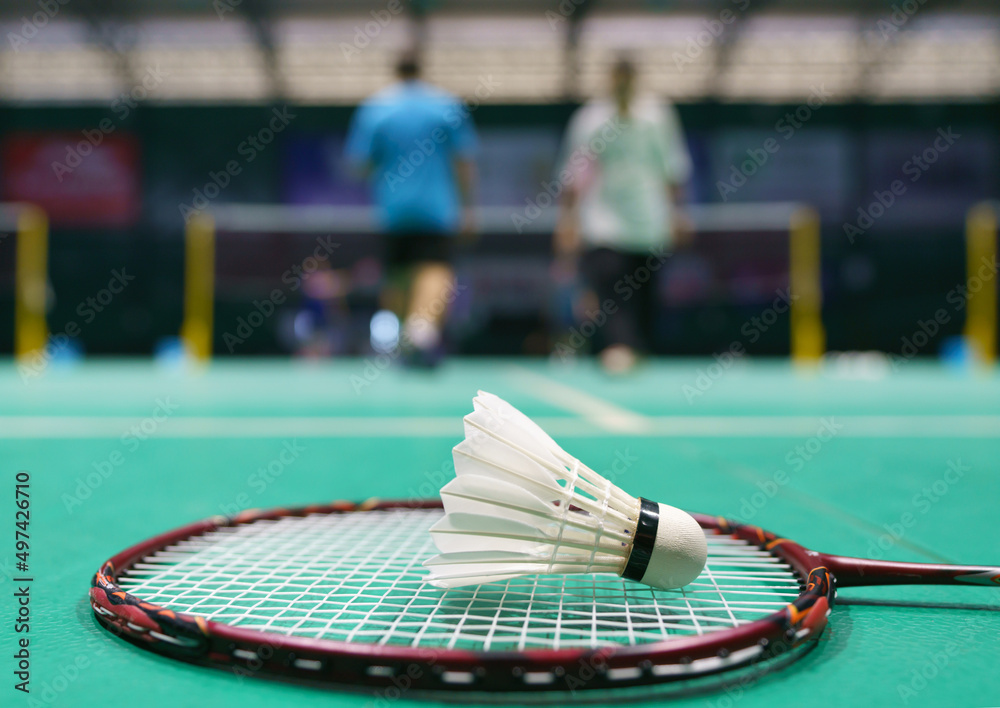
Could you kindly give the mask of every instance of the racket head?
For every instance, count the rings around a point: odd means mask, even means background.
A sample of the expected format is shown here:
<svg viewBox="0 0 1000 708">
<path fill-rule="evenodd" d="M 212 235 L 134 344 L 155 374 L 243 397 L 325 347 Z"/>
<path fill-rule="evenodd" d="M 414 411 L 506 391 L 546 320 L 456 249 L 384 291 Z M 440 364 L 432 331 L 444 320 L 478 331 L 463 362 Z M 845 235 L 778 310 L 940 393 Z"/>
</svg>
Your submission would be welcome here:
<svg viewBox="0 0 1000 708">
<path fill-rule="evenodd" d="M 657 591 L 614 576 L 540 576 L 525 580 L 516 602 L 528 608 L 514 617 L 523 627 L 504 627 L 503 609 L 515 581 L 443 592 L 411 577 L 432 549 L 426 548 L 386 574 L 389 591 L 380 594 L 379 582 L 362 578 L 361 588 L 340 582 L 347 598 L 325 614 L 301 605 L 324 605 L 321 597 L 344 578 L 319 571 L 287 581 L 256 558 L 245 564 L 246 554 L 268 547 L 279 525 L 325 525 L 318 542 L 357 544 L 345 534 L 360 522 L 373 523 L 366 538 L 395 528 L 413 536 L 416 529 L 430 526 L 442 513 L 439 499 L 327 504 L 293 509 L 251 510 L 231 518 L 213 517 L 158 536 L 125 550 L 103 563 L 91 582 L 90 599 L 98 623 L 134 644 L 185 661 L 228 668 L 242 674 L 276 677 L 302 682 L 381 690 L 516 692 L 616 689 L 668 683 L 787 660 L 823 632 L 834 597 L 834 577 L 816 561 L 824 557 L 764 530 L 718 517 L 693 514 L 709 538 L 711 568 L 714 546 L 717 571 L 706 570 L 723 606 L 702 608 L 699 599 L 685 601 L 691 621 L 672 604 L 686 591 Z M 427 633 L 441 615 L 426 608 L 436 598 L 449 626 L 475 618 L 480 626 Z M 593 634 L 570 632 L 570 619 L 593 606 Z M 390 627 L 359 630 L 372 622 L 373 606 L 401 618 Z M 278 545 L 270 561 L 280 567 L 291 551 Z M 400 633 L 398 627 L 413 616 L 422 628 Z M 381 595 L 376 601 L 361 600 L 361 609 L 346 609 L 365 594 Z M 745 602 L 764 593 L 765 587 L 774 599 Z M 746 566 L 745 581 L 728 569 Z M 585 597 L 580 589 L 590 587 L 594 598 Z M 302 537 L 289 543 L 301 551 Z M 289 604 L 286 597 L 295 595 L 299 605 Z M 310 625 L 310 610 L 321 620 Z M 492 628 L 481 624 L 492 613 Z"/>
</svg>

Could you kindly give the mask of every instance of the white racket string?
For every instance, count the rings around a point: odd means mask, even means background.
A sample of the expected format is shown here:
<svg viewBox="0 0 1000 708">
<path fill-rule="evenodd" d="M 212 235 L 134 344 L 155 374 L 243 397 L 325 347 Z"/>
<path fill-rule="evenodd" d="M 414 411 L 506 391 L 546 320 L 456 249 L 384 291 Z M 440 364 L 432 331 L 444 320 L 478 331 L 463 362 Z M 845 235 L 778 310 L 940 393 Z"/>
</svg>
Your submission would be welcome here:
<svg viewBox="0 0 1000 708">
<path fill-rule="evenodd" d="M 800 583 L 788 564 L 744 541 L 708 533 L 708 565 L 696 581 L 680 590 L 658 590 L 609 574 L 532 576 L 445 592 L 426 583 L 427 570 L 420 563 L 437 552 L 427 531 L 444 513 L 438 509 L 401 509 L 290 517 L 223 528 L 171 545 L 133 565 L 119 576 L 120 587 L 145 601 L 228 625 L 285 635 L 373 644 L 493 651 L 541 648 L 586 648 L 643 644 L 737 627 L 775 612 L 799 595 Z"/>
</svg>

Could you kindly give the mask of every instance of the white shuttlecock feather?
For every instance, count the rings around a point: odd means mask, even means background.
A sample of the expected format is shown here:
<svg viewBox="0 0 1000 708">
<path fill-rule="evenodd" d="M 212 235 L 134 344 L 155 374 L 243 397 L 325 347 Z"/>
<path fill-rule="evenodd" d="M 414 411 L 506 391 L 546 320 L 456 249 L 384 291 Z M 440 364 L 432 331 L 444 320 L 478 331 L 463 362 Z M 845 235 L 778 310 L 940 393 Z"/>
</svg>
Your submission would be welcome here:
<svg viewBox="0 0 1000 708">
<path fill-rule="evenodd" d="M 423 563 L 430 571 L 429 582 L 445 589 L 535 574 L 615 573 L 658 588 L 679 588 L 693 581 L 704 568 L 708 550 L 703 530 L 690 515 L 674 507 L 632 497 L 564 451 L 533 421 L 502 399 L 481 391 L 473 402 L 475 411 L 465 417 L 465 440 L 453 449 L 457 477 L 440 490 L 446 516 L 431 528 L 432 537 L 441 553 Z"/>
</svg>

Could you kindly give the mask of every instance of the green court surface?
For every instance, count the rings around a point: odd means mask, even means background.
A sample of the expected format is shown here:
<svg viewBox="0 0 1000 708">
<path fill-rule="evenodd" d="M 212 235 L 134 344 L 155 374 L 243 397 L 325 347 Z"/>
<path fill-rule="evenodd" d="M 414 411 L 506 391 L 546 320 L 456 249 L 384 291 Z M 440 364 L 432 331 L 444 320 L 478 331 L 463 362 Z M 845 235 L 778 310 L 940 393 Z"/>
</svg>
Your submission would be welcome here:
<svg viewBox="0 0 1000 708">
<path fill-rule="evenodd" d="M 357 359 L 311 365 L 284 361 L 222 362 L 201 373 L 165 371 L 148 362 L 101 361 L 23 381 L 10 361 L 0 364 L 0 460 L 7 501 L 0 551 L 3 567 L 2 706 L 30 705 L 13 687 L 14 482 L 19 469 L 31 474 L 31 696 L 36 705 L 94 706 L 128 702 L 144 705 L 339 706 L 383 705 L 368 695 L 339 693 L 250 678 L 170 661 L 118 640 L 96 625 L 86 595 L 91 576 L 102 561 L 127 546 L 193 520 L 242 508 L 309 504 L 327 500 L 432 496 L 450 472 L 450 449 L 462 436 L 461 420 L 478 388 L 497 393 L 540 421 L 565 448 L 599 471 L 628 460 L 616 483 L 631 492 L 693 510 L 741 518 L 825 552 L 906 560 L 998 564 L 997 504 L 1000 499 L 1000 375 L 964 374 L 918 362 L 856 376 L 796 372 L 783 362 L 741 362 L 724 372 L 710 360 L 651 361 L 630 378 L 609 379 L 587 362 L 569 368 L 543 361 L 479 360 L 452 361 L 433 374 L 378 369 Z M 844 589 L 818 648 L 799 661 L 748 686 L 671 698 L 676 706 L 798 705 L 811 699 L 852 706 L 1000 706 L 1000 593 L 989 588 Z M 298 452 L 275 476 L 261 475 L 288 445 Z"/>
</svg>

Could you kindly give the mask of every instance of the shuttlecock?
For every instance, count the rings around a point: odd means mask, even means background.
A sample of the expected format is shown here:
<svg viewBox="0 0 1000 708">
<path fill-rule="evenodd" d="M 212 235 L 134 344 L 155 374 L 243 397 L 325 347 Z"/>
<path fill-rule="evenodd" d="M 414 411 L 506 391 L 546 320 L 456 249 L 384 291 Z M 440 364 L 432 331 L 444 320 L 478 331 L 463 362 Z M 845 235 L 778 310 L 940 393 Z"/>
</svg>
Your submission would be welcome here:
<svg viewBox="0 0 1000 708">
<path fill-rule="evenodd" d="M 430 571 L 429 583 L 445 588 L 498 581 L 531 574 L 613 573 L 658 588 L 679 588 L 693 581 L 704 568 L 708 552 L 704 533 L 693 517 L 676 508 L 629 495 L 561 449 L 540 427 L 504 400 L 481 391 L 473 402 L 475 411 L 465 417 L 465 440 L 453 449 L 457 477 L 440 490 L 446 514 L 430 531 L 440 554 L 423 563 Z"/>
</svg>

